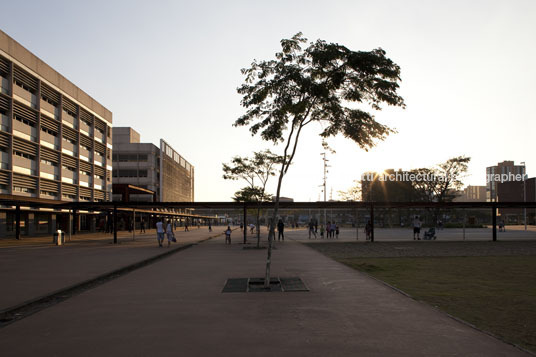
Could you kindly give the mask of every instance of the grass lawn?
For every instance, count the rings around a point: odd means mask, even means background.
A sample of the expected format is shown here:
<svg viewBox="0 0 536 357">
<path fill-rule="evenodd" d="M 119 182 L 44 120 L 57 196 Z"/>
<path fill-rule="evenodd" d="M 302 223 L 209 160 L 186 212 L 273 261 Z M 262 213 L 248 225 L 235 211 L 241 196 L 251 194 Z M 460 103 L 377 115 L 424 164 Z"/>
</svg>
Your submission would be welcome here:
<svg viewBox="0 0 536 357">
<path fill-rule="evenodd" d="M 424 301 L 450 314 L 468 322 L 505 340 L 536 352 L 536 256 L 472 257 L 412 257 L 390 258 L 355 258 L 332 255 L 333 258 L 351 267 L 369 274 L 398 288 L 418 300 Z M 311 245 L 310 246 L 322 252 L 321 244 Z"/>
</svg>

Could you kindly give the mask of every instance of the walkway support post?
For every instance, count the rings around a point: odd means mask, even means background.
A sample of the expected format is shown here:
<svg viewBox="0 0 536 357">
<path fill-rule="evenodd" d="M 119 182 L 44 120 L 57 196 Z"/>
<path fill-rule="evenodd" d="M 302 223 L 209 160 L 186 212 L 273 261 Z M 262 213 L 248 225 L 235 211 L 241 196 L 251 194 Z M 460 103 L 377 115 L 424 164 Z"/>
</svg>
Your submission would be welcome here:
<svg viewBox="0 0 536 357">
<path fill-rule="evenodd" d="M 371 202 L 370 213 L 371 230 L 370 237 L 370 241 L 373 242 L 374 242 L 374 206 L 373 202 Z"/>
<path fill-rule="evenodd" d="M 246 244 L 247 240 L 247 228 L 246 224 L 247 218 L 247 206 L 246 202 L 244 202 L 243 209 L 243 244 Z"/>
<path fill-rule="evenodd" d="M 493 204 L 492 207 L 492 227 L 493 225 L 492 233 L 493 241 L 497 241 L 497 209 L 495 204 Z"/>
<path fill-rule="evenodd" d="M 359 211 L 358 213 L 358 209 L 356 206 L 355 211 L 355 217 L 356 233 L 356 240 L 360 239 L 359 238 L 359 221 L 358 217 Z"/>
<path fill-rule="evenodd" d="M 113 212 L 113 231 L 114 235 L 113 242 L 115 244 L 117 244 L 117 233 L 118 229 L 117 214 L 117 205 L 114 205 Z"/>
<path fill-rule="evenodd" d="M 135 238 L 135 232 L 136 228 L 135 223 L 136 213 L 135 209 L 133 209 L 132 226 L 132 239 L 134 242 Z"/>
<path fill-rule="evenodd" d="M 20 220 L 21 222 L 21 212 L 20 205 L 16 205 L 16 228 L 15 226 L 16 234 L 16 239 L 19 240 L 21 239 Z"/>
</svg>

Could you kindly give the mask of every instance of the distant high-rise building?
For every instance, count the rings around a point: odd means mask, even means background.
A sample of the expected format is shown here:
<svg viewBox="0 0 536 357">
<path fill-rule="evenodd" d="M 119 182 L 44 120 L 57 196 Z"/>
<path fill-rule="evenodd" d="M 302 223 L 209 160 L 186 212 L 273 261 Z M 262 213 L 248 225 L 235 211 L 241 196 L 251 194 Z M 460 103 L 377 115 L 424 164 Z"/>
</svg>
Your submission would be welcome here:
<svg viewBox="0 0 536 357">
<path fill-rule="evenodd" d="M 160 148 L 153 144 L 140 142 L 140 134 L 130 127 L 115 127 L 113 133 L 114 144 L 113 165 L 113 184 L 129 184 L 155 192 L 157 201 L 177 201 L 190 202 L 194 201 L 194 167 L 180 155 L 168 144 L 164 140 L 160 139 Z M 129 199 L 135 201 L 148 201 L 153 199 L 152 195 L 140 194 L 132 194 Z M 122 199 L 114 194 L 114 200 Z"/>
<path fill-rule="evenodd" d="M 523 177 L 525 174 L 525 165 L 515 165 L 513 161 L 504 161 L 499 163 L 495 166 L 491 166 L 486 168 L 487 201 L 498 201 L 498 191 L 497 187 L 499 183 L 504 182 L 514 181 L 513 178 L 518 177 Z"/>
<path fill-rule="evenodd" d="M 89 202 L 111 200 L 112 113 L 107 109 L 9 36 L 0 30 L 0 194 L 12 198 L 28 198 L 46 201 L 80 201 Z M 21 221 L 22 235 L 49 234 L 58 228 L 67 229 L 68 215 L 60 211 L 29 209 L 22 213 Z M 8 207 L 0 210 L 0 236 L 13 235 L 14 212 Z M 75 215 L 74 229 L 93 230 L 95 226 L 94 217 L 88 214 Z"/>
</svg>

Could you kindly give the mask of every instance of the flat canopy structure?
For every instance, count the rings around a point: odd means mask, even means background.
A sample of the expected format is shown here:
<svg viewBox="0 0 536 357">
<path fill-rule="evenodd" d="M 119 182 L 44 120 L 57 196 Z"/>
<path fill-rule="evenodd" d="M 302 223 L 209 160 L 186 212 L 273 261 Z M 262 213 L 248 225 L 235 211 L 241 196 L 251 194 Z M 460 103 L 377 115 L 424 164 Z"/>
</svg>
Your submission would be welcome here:
<svg viewBox="0 0 536 357">
<path fill-rule="evenodd" d="M 121 202 L 130 202 L 130 194 L 143 194 L 152 195 L 154 201 L 156 201 L 156 195 L 155 191 L 154 191 L 133 185 L 129 184 L 112 184 L 112 190 L 113 194 L 121 194 L 122 196 Z"/>
</svg>

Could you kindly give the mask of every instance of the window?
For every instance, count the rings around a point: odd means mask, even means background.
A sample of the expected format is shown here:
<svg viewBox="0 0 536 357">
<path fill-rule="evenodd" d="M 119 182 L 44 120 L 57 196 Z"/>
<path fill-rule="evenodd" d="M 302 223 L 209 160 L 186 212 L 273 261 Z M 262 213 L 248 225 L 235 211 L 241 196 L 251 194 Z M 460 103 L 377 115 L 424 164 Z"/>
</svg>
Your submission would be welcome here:
<svg viewBox="0 0 536 357">
<path fill-rule="evenodd" d="M 88 176 L 91 176 L 91 173 L 87 171 L 80 170 L 80 174 Z"/>
<path fill-rule="evenodd" d="M 34 90 L 27 86 L 23 83 L 16 79 L 14 79 L 14 83 L 18 86 L 29 92 L 35 95 Z"/>
<path fill-rule="evenodd" d="M 76 199 L 76 196 L 71 194 L 62 194 L 62 198 L 72 199 Z"/>
<path fill-rule="evenodd" d="M 14 117 L 14 119 L 27 125 L 33 127 L 35 127 L 35 123 L 31 121 L 21 117 L 15 114 Z"/>
<path fill-rule="evenodd" d="M 96 179 L 105 180 L 104 176 L 100 175 L 94 175 L 95 180 Z M 113 176 L 116 177 L 118 176 Z"/>
<path fill-rule="evenodd" d="M 73 172 L 77 171 L 73 168 L 69 167 L 65 165 L 62 165 L 62 168 L 69 171 Z"/>
<path fill-rule="evenodd" d="M 47 102 L 48 103 L 53 106 L 55 106 L 58 104 L 56 103 L 52 100 L 43 95 L 41 97 L 43 101 Z"/>
<path fill-rule="evenodd" d="M 147 170 L 139 170 L 138 177 L 147 177 Z"/>
<path fill-rule="evenodd" d="M 55 137 L 57 136 L 57 133 L 47 128 L 43 127 L 41 127 L 41 129 L 42 131 Z"/>
<path fill-rule="evenodd" d="M 40 161 L 41 163 L 56 167 L 58 166 L 58 164 L 49 160 L 48 160 L 41 158 Z"/>
<path fill-rule="evenodd" d="M 16 192 L 28 193 L 32 194 L 35 193 L 35 189 L 31 189 L 26 187 L 14 186 L 13 187 L 13 191 Z"/>
<path fill-rule="evenodd" d="M 32 160 L 35 160 L 35 157 L 31 155 L 15 150 L 13 150 L 13 155 L 21 157 Z"/>
<path fill-rule="evenodd" d="M 86 196 L 80 196 L 80 200 L 83 201 L 91 201 L 91 198 Z"/>
<path fill-rule="evenodd" d="M 58 194 L 55 192 L 48 191 L 44 190 L 40 190 L 40 194 L 45 196 L 56 197 L 57 197 Z"/>
<path fill-rule="evenodd" d="M 139 154 L 138 157 L 138 161 L 141 162 L 147 162 L 148 160 L 148 155 L 146 154 Z"/>
<path fill-rule="evenodd" d="M 67 142 L 73 145 L 75 145 L 76 144 L 74 140 L 64 137 L 62 137 L 62 140 Z"/>
</svg>

